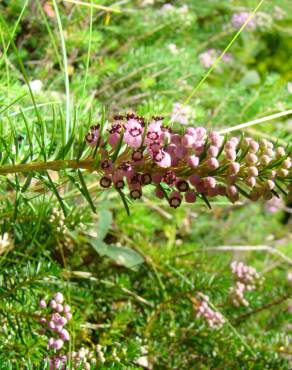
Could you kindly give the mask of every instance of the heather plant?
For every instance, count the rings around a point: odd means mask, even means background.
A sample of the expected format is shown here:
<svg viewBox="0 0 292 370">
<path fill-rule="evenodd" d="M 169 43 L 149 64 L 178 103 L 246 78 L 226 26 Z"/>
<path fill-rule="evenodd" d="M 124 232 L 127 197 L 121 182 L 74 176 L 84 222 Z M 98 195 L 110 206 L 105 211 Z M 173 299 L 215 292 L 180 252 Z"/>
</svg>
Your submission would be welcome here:
<svg viewBox="0 0 292 370">
<path fill-rule="evenodd" d="M 161 0 L 87 1 L 72 0 L 54 1 L 7 1 L 0 3 L 1 72 L 0 129 L 0 205 L 1 224 L 0 245 L 0 369 L 215 369 L 289 369 L 291 365 L 291 158 L 291 41 L 289 37 L 292 11 L 290 1 L 165 1 Z"/>
</svg>

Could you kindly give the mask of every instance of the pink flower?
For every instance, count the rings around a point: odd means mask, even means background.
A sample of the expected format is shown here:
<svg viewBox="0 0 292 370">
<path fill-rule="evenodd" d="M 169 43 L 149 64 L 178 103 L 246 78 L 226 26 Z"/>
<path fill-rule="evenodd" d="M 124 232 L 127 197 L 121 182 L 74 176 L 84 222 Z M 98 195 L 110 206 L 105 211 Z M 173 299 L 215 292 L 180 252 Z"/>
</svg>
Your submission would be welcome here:
<svg viewBox="0 0 292 370">
<path fill-rule="evenodd" d="M 138 148 L 141 146 L 142 142 L 142 137 L 144 129 L 143 128 L 139 122 L 135 119 L 130 119 L 125 125 L 125 130 L 126 130 L 124 134 L 124 142 L 128 145 L 133 148 Z"/>
<path fill-rule="evenodd" d="M 155 122 L 151 122 L 148 127 L 147 132 L 145 139 L 145 144 L 148 145 L 154 142 L 160 144 L 161 142 L 162 135 L 163 133 L 161 129 L 161 122 L 159 121 L 153 121 Z"/>
</svg>

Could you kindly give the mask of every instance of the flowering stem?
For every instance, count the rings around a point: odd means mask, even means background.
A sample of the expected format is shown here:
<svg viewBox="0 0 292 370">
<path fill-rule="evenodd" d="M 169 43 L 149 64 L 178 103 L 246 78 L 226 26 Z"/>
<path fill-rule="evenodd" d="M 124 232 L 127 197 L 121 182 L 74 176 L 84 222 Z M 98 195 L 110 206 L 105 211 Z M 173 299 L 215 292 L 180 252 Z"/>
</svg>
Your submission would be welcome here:
<svg viewBox="0 0 292 370">
<path fill-rule="evenodd" d="M 25 164 L 11 165 L 5 165 L 0 168 L 0 175 L 5 175 L 13 173 L 24 173 L 36 171 L 45 171 L 49 170 L 58 171 L 66 169 L 86 169 L 93 172 L 95 165 L 96 160 L 92 159 L 87 159 L 79 161 L 75 160 L 59 160 L 43 162 L 33 162 Z"/>
</svg>

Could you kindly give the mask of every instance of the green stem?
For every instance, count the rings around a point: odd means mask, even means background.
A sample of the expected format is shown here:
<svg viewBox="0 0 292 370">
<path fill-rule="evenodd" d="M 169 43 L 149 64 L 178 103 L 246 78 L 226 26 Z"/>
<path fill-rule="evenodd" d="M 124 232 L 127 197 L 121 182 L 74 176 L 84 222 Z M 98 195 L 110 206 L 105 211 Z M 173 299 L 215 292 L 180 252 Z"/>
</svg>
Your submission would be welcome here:
<svg viewBox="0 0 292 370">
<path fill-rule="evenodd" d="M 95 159 L 87 159 L 82 161 L 72 160 L 59 160 L 43 162 L 33 162 L 25 164 L 11 165 L 5 165 L 0 167 L 0 175 L 5 175 L 15 173 L 24 173 L 38 171 L 45 171 L 49 170 L 58 171 L 66 169 L 86 169 L 90 171 L 94 170 Z"/>
</svg>

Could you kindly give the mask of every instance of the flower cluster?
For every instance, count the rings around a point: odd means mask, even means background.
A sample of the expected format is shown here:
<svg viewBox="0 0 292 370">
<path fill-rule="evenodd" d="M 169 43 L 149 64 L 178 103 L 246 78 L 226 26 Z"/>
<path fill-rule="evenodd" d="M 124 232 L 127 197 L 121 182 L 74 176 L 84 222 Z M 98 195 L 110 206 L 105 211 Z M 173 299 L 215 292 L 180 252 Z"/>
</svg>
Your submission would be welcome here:
<svg viewBox="0 0 292 370">
<path fill-rule="evenodd" d="M 233 14 L 231 21 L 232 26 L 236 29 L 240 29 L 245 23 L 247 21 L 251 14 L 247 12 L 239 12 L 241 13 L 237 13 Z M 257 25 L 254 17 L 250 19 L 246 26 L 246 29 L 253 30 L 255 29 Z"/>
<path fill-rule="evenodd" d="M 69 364 L 71 361 L 70 369 L 90 370 L 93 366 L 94 368 L 97 361 L 96 356 L 93 351 L 82 347 L 76 352 L 69 352 L 63 351 L 65 343 L 70 340 L 70 335 L 68 331 L 65 327 L 72 317 L 70 306 L 64 303 L 64 297 L 62 293 L 58 292 L 54 296 L 48 303 L 45 299 L 41 299 L 39 305 L 41 309 L 41 313 L 40 322 L 43 327 L 41 333 L 46 335 L 48 338 L 48 348 L 51 353 L 47 356 L 45 360 L 48 364 L 50 370 L 64 370 L 69 369 Z M 97 348 L 97 353 L 99 356 L 99 352 Z"/>
<path fill-rule="evenodd" d="M 59 292 L 54 295 L 54 298 L 47 303 L 45 299 L 41 299 L 40 304 L 39 304 L 42 311 L 42 315 L 40 319 L 40 322 L 43 327 L 43 333 L 50 337 L 48 341 L 48 349 L 54 351 L 54 356 L 48 359 L 50 365 L 50 369 L 54 369 L 63 368 L 60 366 L 65 364 L 67 360 L 67 357 L 58 353 L 62 348 L 66 342 L 70 340 L 70 336 L 68 331 L 65 327 L 67 323 L 71 320 L 72 316 L 71 310 L 69 305 L 64 304 L 64 297 L 62 293 Z"/>
<path fill-rule="evenodd" d="M 225 322 L 223 315 L 219 312 L 212 309 L 209 304 L 209 297 L 203 294 L 199 293 L 197 297 L 198 297 L 197 310 L 197 317 L 203 317 L 207 323 L 210 328 L 216 329 L 221 327 Z"/>
<path fill-rule="evenodd" d="M 222 52 L 221 50 L 211 48 L 209 49 L 208 49 L 199 55 L 199 61 L 202 66 L 207 69 L 208 69 L 213 66 L 213 65 Z M 227 63 L 228 63 L 232 62 L 233 58 L 231 53 L 225 53 L 223 57 L 222 58 L 222 62 Z"/>
<path fill-rule="evenodd" d="M 173 6 L 173 5 L 169 3 L 166 3 L 161 7 L 160 12 L 163 14 L 168 14 L 175 13 L 180 15 L 184 15 L 188 13 L 189 10 L 187 5 L 182 5 L 182 6 L 177 8 Z"/>
<path fill-rule="evenodd" d="M 141 198 L 145 186 L 152 185 L 155 189 L 156 196 L 161 199 L 166 198 L 173 209 L 179 207 L 183 199 L 189 203 L 194 203 L 198 197 L 208 203 L 208 198 L 219 196 L 225 196 L 232 202 L 236 202 L 241 194 L 254 201 L 262 197 L 267 201 L 277 194 L 276 189 L 283 190 L 280 184 L 285 188 L 291 179 L 291 156 L 282 146 L 275 147 L 271 142 L 264 139 L 258 142 L 250 138 L 236 137 L 227 138 L 214 131 L 209 132 L 203 127 L 188 127 L 181 132 L 176 132 L 169 126 L 163 125 L 163 117 L 153 117 L 148 123 L 144 117 L 130 113 L 126 115 L 118 115 L 114 117 L 114 121 L 108 129 L 108 135 L 103 134 L 100 125 L 92 126 L 86 137 L 87 144 L 93 147 L 92 153 L 96 153 L 100 159 L 99 166 L 94 165 L 94 169 L 101 175 L 100 186 L 105 189 L 113 187 L 123 194 L 127 184 L 130 198 L 135 199 Z"/>
<path fill-rule="evenodd" d="M 94 368 L 97 362 L 97 360 L 94 352 L 89 350 L 89 349 L 83 347 L 82 346 L 78 352 L 72 352 L 71 354 L 73 369 L 91 370 L 89 369 Z"/>
<path fill-rule="evenodd" d="M 65 224 L 65 217 L 63 213 L 64 212 L 62 212 L 56 208 L 53 208 L 49 221 L 50 223 L 55 225 L 56 227 L 57 232 L 64 234 L 68 231 L 67 227 Z"/>
<path fill-rule="evenodd" d="M 244 296 L 245 292 L 254 290 L 256 288 L 256 284 L 259 278 L 259 275 L 254 267 L 248 266 L 241 262 L 233 261 L 231 264 L 231 268 L 232 272 L 235 276 L 236 281 L 234 286 L 230 288 L 230 297 L 232 302 L 236 307 L 243 306 L 249 306 L 249 302 L 247 300 Z"/>
<path fill-rule="evenodd" d="M 179 103 L 175 103 L 173 106 L 171 117 L 172 122 L 177 123 L 183 125 L 188 125 L 192 114 L 192 110 L 190 106 L 186 105 L 185 106 Z"/>
</svg>

